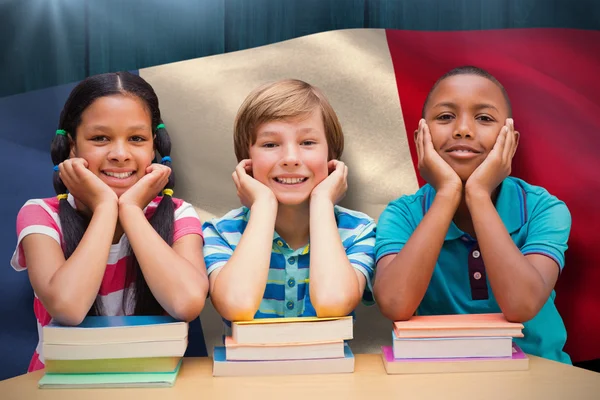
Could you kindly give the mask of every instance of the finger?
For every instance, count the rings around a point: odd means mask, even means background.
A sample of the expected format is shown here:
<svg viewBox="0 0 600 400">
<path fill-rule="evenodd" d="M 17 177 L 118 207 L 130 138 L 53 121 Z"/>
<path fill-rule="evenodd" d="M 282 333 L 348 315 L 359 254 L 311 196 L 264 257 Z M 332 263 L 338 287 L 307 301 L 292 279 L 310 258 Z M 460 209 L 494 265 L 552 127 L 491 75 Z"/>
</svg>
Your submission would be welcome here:
<svg viewBox="0 0 600 400">
<path fill-rule="evenodd" d="M 73 163 L 69 160 L 64 161 L 66 162 L 61 163 L 61 166 L 59 166 L 59 173 L 60 171 L 62 175 L 64 175 L 66 179 L 68 179 L 72 181 L 76 178 L 76 175 L 73 169 Z M 61 168 L 62 165 L 62 170 Z"/>
<path fill-rule="evenodd" d="M 515 130 L 514 121 L 515 120 L 511 119 L 511 124 L 512 128 L 511 130 L 511 134 L 513 138 L 511 151 L 510 154 L 510 160 L 511 162 L 515 154 L 516 150 L 518 146 L 518 137 L 519 133 Z"/>
<path fill-rule="evenodd" d="M 348 168 L 346 164 L 344 167 L 344 181 L 347 182 L 348 172 Z"/>
<path fill-rule="evenodd" d="M 73 158 L 72 160 L 71 158 L 71 163 L 74 164 L 79 164 L 83 166 L 83 167 L 87 169 L 88 167 L 88 163 L 85 159 L 81 158 Z"/>
<path fill-rule="evenodd" d="M 82 178 L 86 173 L 91 172 L 86 168 L 85 163 L 81 161 L 81 159 L 77 160 L 75 160 L 71 163 L 71 167 L 74 173 L 77 178 Z"/>
<path fill-rule="evenodd" d="M 494 152 L 500 156 L 501 158 L 503 154 L 506 141 L 507 133 L 507 128 L 506 126 L 502 127 L 502 128 L 490 153 Z"/>
<path fill-rule="evenodd" d="M 71 167 L 70 168 L 70 163 L 64 162 L 63 162 L 59 164 L 59 177 L 63 183 L 67 188 L 71 187 L 72 183 L 72 175 L 69 171 Z"/>
<path fill-rule="evenodd" d="M 232 173 L 232 178 L 236 187 L 236 188 L 238 192 L 238 196 L 239 198 L 239 193 L 241 189 L 241 187 L 238 175 L 237 170 Z"/>
<path fill-rule="evenodd" d="M 329 161 L 328 160 L 327 166 L 328 170 L 328 174 L 332 174 L 336 169 L 338 164 L 338 160 L 334 159 Z"/>
<path fill-rule="evenodd" d="M 237 174 L 239 179 L 241 180 L 243 176 L 248 175 L 248 172 L 247 167 L 251 167 L 251 160 L 247 159 L 245 159 L 240 162 L 236 167 L 235 171 Z"/>
<path fill-rule="evenodd" d="M 424 155 L 423 146 L 423 125 L 424 121 L 422 118 L 419 122 L 418 131 L 417 135 L 415 139 L 415 143 L 417 151 L 418 160 L 423 160 Z"/>
<path fill-rule="evenodd" d="M 422 141 L 424 156 L 428 153 L 433 152 L 435 151 L 432 140 L 431 134 L 428 126 L 425 122 L 424 124 L 423 131 L 423 143 Z"/>
<path fill-rule="evenodd" d="M 507 119 L 505 129 L 506 127 L 506 136 L 504 148 L 502 150 L 502 158 L 503 162 L 509 162 L 511 157 L 512 152 L 514 143 L 514 127 L 512 123 L 512 119 Z"/>
</svg>

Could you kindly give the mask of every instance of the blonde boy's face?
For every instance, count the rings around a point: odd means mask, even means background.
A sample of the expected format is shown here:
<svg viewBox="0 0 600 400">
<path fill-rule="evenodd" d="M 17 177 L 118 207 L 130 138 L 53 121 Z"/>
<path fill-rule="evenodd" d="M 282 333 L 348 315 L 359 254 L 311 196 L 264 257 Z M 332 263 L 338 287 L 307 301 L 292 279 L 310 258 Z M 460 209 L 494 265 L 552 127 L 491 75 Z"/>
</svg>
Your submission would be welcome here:
<svg viewBox="0 0 600 400">
<path fill-rule="evenodd" d="M 272 121 L 259 125 L 256 132 L 256 141 L 250 148 L 250 155 L 253 177 L 271 189 L 280 204 L 289 205 L 299 205 L 307 202 L 313 189 L 328 176 L 328 147 L 322 118 L 320 110 L 316 110 L 307 116 L 289 120 Z"/>
<path fill-rule="evenodd" d="M 425 118 L 430 130 L 434 148 L 440 155 L 457 173 L 462 180 L 466 181 L 472 173 L 485 159 L 492 149 L 501 130 L 509 116 L 508 106 L 500 88 L 494 83 L 486 78 L 475 75 L 464 74 L 449 77 L 440 82 L 431 95 L 425 113 Z"/>
</svg>

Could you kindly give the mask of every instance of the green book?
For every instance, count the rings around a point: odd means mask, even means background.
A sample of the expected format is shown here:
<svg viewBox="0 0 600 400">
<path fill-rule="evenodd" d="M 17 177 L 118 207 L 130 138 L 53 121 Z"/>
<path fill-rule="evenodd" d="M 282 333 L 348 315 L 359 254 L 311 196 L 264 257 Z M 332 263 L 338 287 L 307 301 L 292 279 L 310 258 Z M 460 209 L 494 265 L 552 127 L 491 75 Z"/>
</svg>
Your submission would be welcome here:
<svg viewBox="0 0 600 400">
<path fill-rule="evenodd" d="M 38 387 L 42 389 L 49 388 L 65 389 L 66 388 L 128 388 L 165 387 L 169 387 L 173 386 L 181 366 L 181 360 L 173 372 L 162 373 L 110 373 L 88 374 L 57 374 L 47 373 L 38 381 Z"/>
</svg>

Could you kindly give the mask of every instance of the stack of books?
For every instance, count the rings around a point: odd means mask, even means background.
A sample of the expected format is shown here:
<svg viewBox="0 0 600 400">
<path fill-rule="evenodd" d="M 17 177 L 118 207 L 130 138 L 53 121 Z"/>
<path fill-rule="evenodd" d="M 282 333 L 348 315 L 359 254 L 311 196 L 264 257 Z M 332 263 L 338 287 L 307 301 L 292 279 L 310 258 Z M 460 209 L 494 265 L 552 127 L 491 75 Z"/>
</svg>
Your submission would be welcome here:
<svg viewBox="0 0 600 400">
<path fill-rule="evenodd" d="M 528 370 L 529 365 L 528 357 L 513 341 L 513 337 L 523 337 L 523 324 L 508 322 L 502 314 L 464 314 L 460 315 L 416 316 L 407 321 L 394 322 L 392 336 L 393 347 L 382 346 L 382 357 L 387 374 L 407 374 L 430 373 Z"/>
<path fill-rule="evenodd" d="M 296 318 L 272 318 L 232 323 L 232 336 L 225 339 L 225 346 L 214 348 L 213 376 L 297 375 L 311 374 L 350 373 L 354 371 L 354 357 L 349 347 L 344 341 L 353 338 L 353 324 L 352 317 L 327 318 L 307 317 Z"/>
<path fill-rule="evenodd" d="M 104 387 L 168 387 L 174 384 L 187 346 L 188 324 L 176 320 L 169 316 L 123 316 L 109 317 L 99 316 L 86 318 L 80 325 L 72 327 L 62 325 L 52 322 L 43 328 L 43 351 L 45 362 L 45 374 L 38 384 L 40 388 L 81 388 Z"/>
</svg>

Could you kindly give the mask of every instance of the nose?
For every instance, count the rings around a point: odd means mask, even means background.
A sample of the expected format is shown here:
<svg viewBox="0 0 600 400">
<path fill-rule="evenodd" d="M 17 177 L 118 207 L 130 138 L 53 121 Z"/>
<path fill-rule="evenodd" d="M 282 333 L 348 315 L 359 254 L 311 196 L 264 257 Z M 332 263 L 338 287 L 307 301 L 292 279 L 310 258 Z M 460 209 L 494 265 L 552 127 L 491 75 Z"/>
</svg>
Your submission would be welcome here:
<svg viewBox="0 0 600 400">
<path fill-rule="evenodd" d="M 456 139 L 463 138 L 474 138 L 474 130 L 472 127 L 472 118 L 465 116 L 461 116 L 456 119 L 456 123 L 455 128 L 452 136 Z"/>
<path fill-rule="evenodd" d="M 294 166 L 299 166 L 300 164 L 299 150 L 297 145 L 295 143 L 284 146 L 284 153 L 281 161 L 282 165 L 287 167 Z"/>
<path fill-rule="evenodd" d="M 117 140 L 112 143 L 108 154 L 108 158 L 112 161 L 120 162 L 124 162 L 130 159 L 130 153 L 126 142 Z"/>
</svg>

